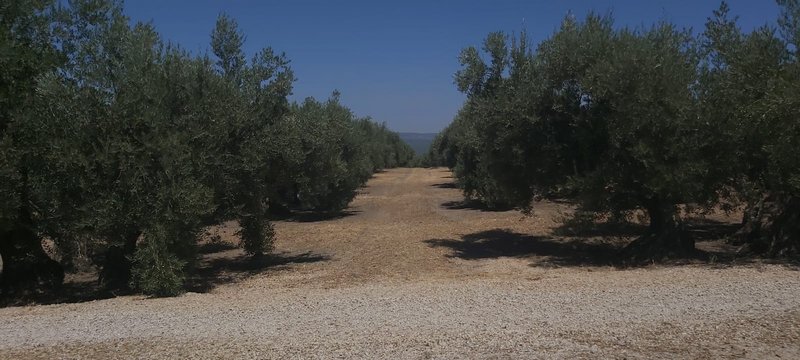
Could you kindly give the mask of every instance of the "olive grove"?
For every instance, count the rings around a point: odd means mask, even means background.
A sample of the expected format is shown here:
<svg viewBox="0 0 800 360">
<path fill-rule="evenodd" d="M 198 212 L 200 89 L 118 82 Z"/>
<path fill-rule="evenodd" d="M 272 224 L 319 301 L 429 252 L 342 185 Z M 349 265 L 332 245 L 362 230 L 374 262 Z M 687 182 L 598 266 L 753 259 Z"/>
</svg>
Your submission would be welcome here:
<svg viewBox="0 0 800 360">
<path fill-rule="evenodd" d="M 269 220 L 274 213 L 300 210 L 335 211 L 346 207 L 358 188 L 378 169 L 407 165 L 414 152 L 384 125 L 356 116 L 340 102 L 337 92 L 326 102 L 309 99 L 298 105 L 289 102 L 294 76 L 288 57 L 267 47 L 248 58 L 243 49 L 245 38 L 234 19 L 220 14 L 210 38 L 210 54 L 194 54 L 163 40 L 150 24 L 133 23 L 123 14 L 121 2 L 110 0 L 73 0 L 66 2 L 39 0 L 13 0 L 0 3 L 0 204 L 0 256 L 2 260 L 2 294 L 13 294 L 38 288 L 46 291 L 59 287 L 66 269 L 90 265 L 100 267 L 100 280 L 107 288 L 132 288 L 152 295 L 172 295 L 181 292 L 184 279 L 195 263 L 197 239 L 203 227 L 234 219 L 239 222 L 242 247 L 256 258 L 269 252 L 276 234 Z M 41 247 L 44 238 L 52 240 L 59 255 L 56 262 Z"/>
<path fill-rule="evenodd" d="M 800 212 L 798 176 L 800 169 L 800 122 L 797 117 L 798 70 L 797 43 L 800 33 L 800 3 L 795 0 L 778 0 L 783 13 L 776 23 L 745 33 L 738 26 L 725 2 L 711 15 L 703 32 L 695 34 L 664 21 L 649 27 L 632 28 L 615 26 L 612 17 L 592 14 L 580 21 L 570 14 L 555 33 L 534 47 L 525 33 L 512 37 L 502 33 L 489 34 L 481 49 L 469 46 L 460 53 L 461 68 L 454 77 L 457 86 L 468 98 L 453 122 L 435 139 L 428 156 L 433 163 L 451 167 L 466 197 L 483 201 L 489 206 L 512 205 L 529 211 L 536 197 L 561 197 L 575 200 L 581 211 L 619 218 L 639 209 L 649 218 L 649 229 L 623 251 L 626 258 L 643 261 L 694 253 L 694 240 L 684 230 L 679 210 L 683 205 L 706 210 L 743 205 L 746 210 L 742 229 L 735 240 L 756 252 L 775 256 L 797 254 L 800 249 Z"/>
</svg>

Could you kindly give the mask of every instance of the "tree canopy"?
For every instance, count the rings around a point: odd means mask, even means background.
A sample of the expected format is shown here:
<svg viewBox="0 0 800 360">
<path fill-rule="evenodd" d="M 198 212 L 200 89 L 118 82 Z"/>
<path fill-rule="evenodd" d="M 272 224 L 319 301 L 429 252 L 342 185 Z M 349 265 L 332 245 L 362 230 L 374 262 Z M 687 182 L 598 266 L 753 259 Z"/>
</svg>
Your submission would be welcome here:
<svg viewBox="0 0 800 360">
<path fill-rule="evenodd" d="M 75 267 L 82 261 L 101 267 L 100 279 L 108 288 L 133 288 L 153 295 L 174 295 L 182 290 L 184 277 L 194 264 L 198 237 L 205 226 L 229 220 L 239 221 L 242 248 L 257 257 L 269 252 L 276 234 L 269 220 L 277 212 L 302 210 L 333 211 L 343 209 L 375 170 L 407 165 L 414 153 L 393 132 L 367 118 L 358 118 L 334 96 L 323 104 L 311 98 L 299 105 L 289 102 L 294 76 L 287 56 L 267 47 L 247 59 L 242 46 L 246 38 L 233 18 L 221 14 L 210 37 L 211 55 L 195 55 L 164 41 L 150 24 L 132 23 L 123 13 L 120 1 L 74 0 L 64 3 L 33 0 L 13 0 L 0 5 L 0 149 L 0 255 L 3 261 L 2 291 L 9 294 L 32 288 L 57 286 L 63 278 L 62 266 Z M 56 263 L 43 252 L 42 238 L 54 240 L 60 257 Z"/>
<path fill-rule="evenodd" d="M 704 33 L 694 35 L 665 21 L 646 28 L 615 27 L 612 17 L 589 14 L 582 22 L 569 15 L 554 34 L 534 48 L 525 33 L 513 37 L 500 33 L 489 34 L 480 50 L 471 46 L 460 53 L 462 68 L 455 74 L 455 84 L 468 98 L 453 122 L 436 138 L 429 155 L 433 162 L 452 167 L 465 196 L 485 201 L 489 206 L 512 205 L 530 211 L 537 196 L 574 198 L 581 210 L 620 216 L 642 209 L 650 219 L 649 231 L 625 250 L 633 259 L 651 259 L 694 252 L 694 242 L 682 229 L 679 206 L 707 208 L 743 203 L 747 206 L 744 236 L 756 248 L 774 254 L 798 251 L 797 229 L 798 204 L 797 172 L 800 166 L 796 149 L 800 141 L 795 106 L 798 81 L 796 46 L 800 8 L 797 1 L 779 1 L 783 11 L 777 27 L 767 25 L 745 35 L 728 15 L 728 5 L 723 3 L 710 19 Z"/>
</svg>

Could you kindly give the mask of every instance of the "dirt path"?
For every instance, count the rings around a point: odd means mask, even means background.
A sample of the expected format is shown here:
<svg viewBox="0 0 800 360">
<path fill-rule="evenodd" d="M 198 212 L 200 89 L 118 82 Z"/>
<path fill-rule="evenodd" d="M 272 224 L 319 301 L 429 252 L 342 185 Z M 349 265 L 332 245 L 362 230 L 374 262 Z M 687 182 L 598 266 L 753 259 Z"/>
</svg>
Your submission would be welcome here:
<svg viewBox="0 0 800 360">
<path fill-rule="evenodd" d="M 737 265 L 691 264 L 620 270 L 604 265 L 602 255 L 615 247 L 615 241 L 552 236 L 554 227 L 568 207 L 551 203 L 539 204 L 536 215 L 525 219 L 517 212 L 490 212 L 458 205 L 460 194 L 450 186 L 449 172 L 439 169 L 396 169 L 376 175 L 343 216 L 323 220 L 303 217 L 276 223 L 279 236 L 274 266 L 253 268 L 245 265 L 239 249 L 215 252 L 205 255 L 196 287 L 205 291 L 167 299 L 148 299 L 136 295 L 82 303 L 0 309 L 0 358 L 156 358 L 177 357 L 216 358 L 378 358 L 476 358 L 800 358 L 800 273 L 788 266 L 759 264 Z M 235 228 L 229 226 L 215 229 L 224 242 L 230 240 Z"/>
</svg>

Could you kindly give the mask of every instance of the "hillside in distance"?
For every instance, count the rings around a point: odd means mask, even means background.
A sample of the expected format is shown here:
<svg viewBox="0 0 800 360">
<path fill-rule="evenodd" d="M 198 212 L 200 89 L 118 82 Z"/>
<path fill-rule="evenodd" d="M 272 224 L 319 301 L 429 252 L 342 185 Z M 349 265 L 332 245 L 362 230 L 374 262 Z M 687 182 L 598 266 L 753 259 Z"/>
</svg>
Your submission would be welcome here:
<svg viewBox="0 0 800 360">
<path fill-rule="evenodd" d="M 431 144 L 437 133 L 408 133 L 398 132 L 401 139 L 411 146 L 417 155 L 421 155 L 427 153 Z"/>
</svg>

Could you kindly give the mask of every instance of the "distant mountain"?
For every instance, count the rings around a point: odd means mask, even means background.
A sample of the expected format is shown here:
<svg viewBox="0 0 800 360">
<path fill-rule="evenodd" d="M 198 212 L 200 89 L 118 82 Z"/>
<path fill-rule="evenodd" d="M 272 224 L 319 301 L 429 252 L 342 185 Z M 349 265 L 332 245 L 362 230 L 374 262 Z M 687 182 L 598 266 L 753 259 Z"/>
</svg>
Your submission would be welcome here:
<svg viewBox="0 0 800 360">
<path fill-rule="evenodd" d="M 411 146 L 417 155 L 422 155 L 427 153 L 431 144 L 437 133 L 404 133 L 400 132 L 399 135 L 401 139 Z"/>
</svg>

